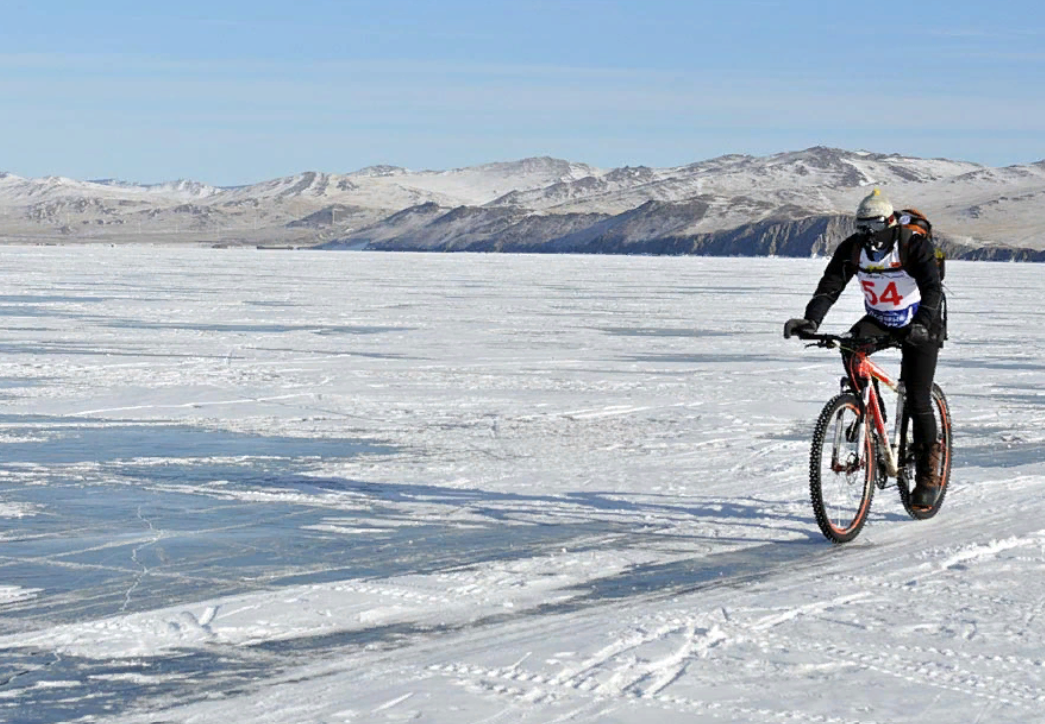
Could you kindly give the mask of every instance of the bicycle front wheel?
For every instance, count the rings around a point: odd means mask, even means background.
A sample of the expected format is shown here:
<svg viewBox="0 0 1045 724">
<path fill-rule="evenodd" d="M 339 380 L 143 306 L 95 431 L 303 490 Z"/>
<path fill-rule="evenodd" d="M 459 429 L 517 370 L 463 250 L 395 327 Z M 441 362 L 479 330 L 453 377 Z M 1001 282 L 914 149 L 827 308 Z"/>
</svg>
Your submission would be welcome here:
<svg viewBox="0 0 1045 724">
<path fill-rule="evenodd" d="M 817 523 L 825 537 L 836 543 L 850 542 L 858 535 L 868 517 L 875 488 L 876 467 L 875 442 L 869 428 L 859 435 L 859 427 L 866 424 L 866 418 L 860 415 L 861 402 L 853 393 L 842 393 L 828 402 L 821 412 L 814 431 L 810 456 L 810 497 Z"/>
</svg>

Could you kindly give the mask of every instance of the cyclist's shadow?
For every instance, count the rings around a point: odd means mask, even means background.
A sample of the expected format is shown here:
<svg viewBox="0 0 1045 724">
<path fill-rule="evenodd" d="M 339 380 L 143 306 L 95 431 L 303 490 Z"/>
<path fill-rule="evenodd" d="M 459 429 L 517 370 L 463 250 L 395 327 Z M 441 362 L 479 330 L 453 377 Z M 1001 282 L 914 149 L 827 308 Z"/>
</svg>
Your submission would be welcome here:
<svg viewBox="0 0 1045 724">
<path fill-rule="evenodd" d="M 795 510 L 796 506 L 785 504 L 779 500 L 749 496 L 743 498 L 706 496 L 681 500 L 676 496 L 598 492 L 578 492 L 569 494 L 568 498 L 596 509 L 626 513 L 654 515 L 654 520 L 669 523 L 680 528 L 689 527 L 690 531 L 677 533 L 679 537 L 717 541 L 740 541 L 772 543 L 791 538 L 789 534 L 797 533 L 814 541 L 822 540 L 813 517 L 808 511 L 808 502 L 803 499 L 801 510 Z M 765 537 L 749 535 L 752 530 L 766 531 Z M 656 502 L 651 502 L 650 498 L 662 498 Z"/>
<path fill-rule="evenodd" d="M 603 601 L 633 597 L 668 598 L 704 589 L 743 585 L 820 566 L 840 551 L 839 547 L 824 540 L 811 513 L 782 509 L 781 501 L 751 497 L 742 499 L 709 497 L 697 503 L 678 504 L 676 500 L 650 503 L 648 494 L 642 496 L 642 502 L 632 502 L 615 493 L 576 493 L 569 496 L 597 508 L 651 513 L 657 511 L 685 527 L 696 528 L 687 532 L 661 533 L 677 538 L 681 544 L 674 549 L 677 554 L 691 549 L 692 554 L 672 560 L 640 564 L 576 585 L 583 594 L 547 608 L 559 610 L 572 610 Z M 873 513 L 868 524 L 908 520 L 908 516 L 901 511 Z M 655 533 L 644 531 L 632 539 L 631 548 L 648 547 Z M 763 535 L 751 534 L 761 530 Z"/>
</svg>

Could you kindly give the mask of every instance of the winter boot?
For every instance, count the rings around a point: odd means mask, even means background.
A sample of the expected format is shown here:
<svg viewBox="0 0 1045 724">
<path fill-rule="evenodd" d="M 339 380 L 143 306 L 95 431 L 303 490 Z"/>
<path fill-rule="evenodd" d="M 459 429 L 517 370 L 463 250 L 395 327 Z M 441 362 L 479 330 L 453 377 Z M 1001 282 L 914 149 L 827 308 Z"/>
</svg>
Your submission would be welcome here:
<svg viewBox="0 0 1045 724">
<path fill-rule="evenodd" d="M 919 455 L 916 464 L 916 484 L 911 493 L 910 501 L 911 507 L 926 508 L 931 508 L 935 503 L 940 490 L 941 483 L 940 476 L 940 463 L 942 451 L 941 443 L 937 441 L 926 451 Z"/>
</svg>

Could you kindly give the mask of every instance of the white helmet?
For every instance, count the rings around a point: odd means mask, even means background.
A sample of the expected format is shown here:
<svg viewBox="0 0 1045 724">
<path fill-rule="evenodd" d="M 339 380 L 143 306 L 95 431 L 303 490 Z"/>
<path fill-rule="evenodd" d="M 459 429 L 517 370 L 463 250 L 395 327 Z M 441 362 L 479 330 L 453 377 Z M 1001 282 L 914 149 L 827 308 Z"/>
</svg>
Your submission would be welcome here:
<svg viewBox="0 0 1045 724">
<path fill-rule="evenodd" d="M 875 188 L 873 192 L 861 201 L 856 212 L 856 226 L 857 230 L 865 233 L 879 231 L 895 224 L 894 211 L 893 207 L 889 200 L 881 193 L 880 189 Z"/>
</svg>

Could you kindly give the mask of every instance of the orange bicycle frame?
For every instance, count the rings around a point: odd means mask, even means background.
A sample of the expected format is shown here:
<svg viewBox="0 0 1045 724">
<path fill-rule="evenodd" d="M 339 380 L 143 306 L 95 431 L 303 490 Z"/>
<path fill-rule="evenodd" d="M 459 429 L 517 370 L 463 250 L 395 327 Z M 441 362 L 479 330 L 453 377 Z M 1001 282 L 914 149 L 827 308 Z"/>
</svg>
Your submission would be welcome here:
<svg viewBox="0 0 1045 724">
<path fill-rule="evenodd" d="M 902 381 L 895 381 L 878 365 L 873 362 L 865 350 L 854 350 L 850 359 L 848 371 L 853 390 L 860 392 L 863 415 L 870 415 L 872 425 L 883 443 L 882 447 L 885 455 L 886 471 L 889 477 L 897 477 L 899 470 L 899 442 L 905 394 Z M 871 381 L 875 380 L 884 384 L 897 395 L 897 407 L 894 419 L 894 433 L 892 442 L 886 428 L 886 421 L 882 413 L 883 408 L 876 386 Z M 863 445 L 863 437 L 868 426 L 861 424 L 858 433 L 858 445 Z"/>
</svg>

